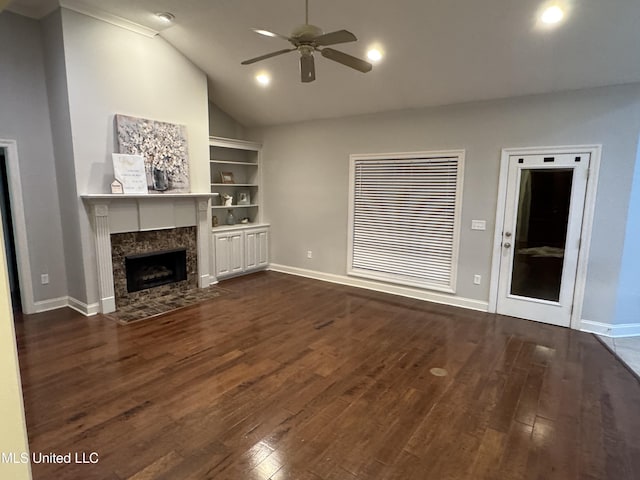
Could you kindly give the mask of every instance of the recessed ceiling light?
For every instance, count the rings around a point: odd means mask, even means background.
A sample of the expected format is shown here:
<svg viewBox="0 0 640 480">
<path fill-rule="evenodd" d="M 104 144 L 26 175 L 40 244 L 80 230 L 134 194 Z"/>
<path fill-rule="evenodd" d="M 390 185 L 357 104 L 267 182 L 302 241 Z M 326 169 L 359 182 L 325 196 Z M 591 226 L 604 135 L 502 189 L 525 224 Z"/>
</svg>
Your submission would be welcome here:
<svg viewBox="0 0 640 480">
<path fill-rule="evenodd" d="M 379 49 L 375 48 L 371 48 L 367 53 L 367 57 L 370 61 L 375 62 L 377 62 L 381 60 L 383 56 L 382 53 Z"/>
<path fill-rule="evenodd" d="M 172 14 L 168 12 L 162 12 L 160 13 L 156 13 L 156 17 L 163 22 L 163 23 L 168 24 L 172 23 L 175 18 L 176 17 Z"/>
<path fill-rule="evenodd" d="M 270 77 L 267 73 L 262 73 L 255 76 L 256 80 L 261 86 L 265 86 L 269 85 L 270 81 Z"/>
<path fill-rule="evenodd" d="M 543 23 L 550 25 L 556 24 L 562 21 L 564 17 L 564 12 L 558 5 L 554 5 L 545 9 L 542 13 L 540 18 Z"/>
</svg>

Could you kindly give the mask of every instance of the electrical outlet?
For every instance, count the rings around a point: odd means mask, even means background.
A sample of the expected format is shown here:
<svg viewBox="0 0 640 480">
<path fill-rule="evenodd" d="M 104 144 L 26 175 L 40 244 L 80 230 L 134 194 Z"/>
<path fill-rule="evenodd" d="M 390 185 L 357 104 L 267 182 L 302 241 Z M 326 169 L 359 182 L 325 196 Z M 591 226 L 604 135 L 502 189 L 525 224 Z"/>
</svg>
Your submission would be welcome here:
<svg viewBox="0 0 640 480">
<path fill-rule="evenodd" d="M 471 230 L 486 230 L 486 221 L 482 220 L 472 220 Z"/>
<path fill-rule="evenodd" d="M 47 274 L 41 274 L 41 284 L 45 285 L 48 284 L 49 284 L 49 275 Z"/>
<path fill-rule="evenodd" d="M 481 275 L 476 275 L 478 274 L 474 275 L 473 282 L 476 285 L 480 285 L 481 283 Z"/>
<path fill-rule="evenodd" d="M 313 254 L 312 250 L 308 250 L 307 253 L 307 257 L 308 259 L 312 259 L 313 258 Z"/>
</svg>

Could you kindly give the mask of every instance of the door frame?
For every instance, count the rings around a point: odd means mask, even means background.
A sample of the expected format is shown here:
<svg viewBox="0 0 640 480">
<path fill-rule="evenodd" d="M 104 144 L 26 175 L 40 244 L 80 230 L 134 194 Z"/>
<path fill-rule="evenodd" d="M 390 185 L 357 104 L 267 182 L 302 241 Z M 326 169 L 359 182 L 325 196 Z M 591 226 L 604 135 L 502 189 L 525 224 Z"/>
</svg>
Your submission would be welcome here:
<svg viewBox="0 0 640 480">
<path fill-rule="evenodd" d="M 19 165 L 17 142 L 14 140 L 0 139 L 0 148 L 5 149 L 6 168 L 8 179 L 9 194 L 11 203 L 10 208 L 12 217 L 14 242 L 15 242 L 18 271 L 18 278 L 23 312 L 27 314 L 36 312 L 35 306 L 28 246 L 25 214 Z"/>
<path fill-rule="evenodd" d="M 510 156 L 527 155 L 590 154 L 589 172 L 587 181 L 582 223 L 580 234 L 581 241 L 578 255 L 575 286 L 573 296 L 573 306 L 570 319 L 570 329 L 580 329 L 588 263 L 595 205 L 602 146 L 598 144 L 592 145 L 581 145 L 538 147 L 502 148 L 501 158 L 492 256 L 488 312 L 496 314 L 498 299 L 498 287 L 502 245 L 502 233 L 506 203 L 509 160 Z"/>
</svg>

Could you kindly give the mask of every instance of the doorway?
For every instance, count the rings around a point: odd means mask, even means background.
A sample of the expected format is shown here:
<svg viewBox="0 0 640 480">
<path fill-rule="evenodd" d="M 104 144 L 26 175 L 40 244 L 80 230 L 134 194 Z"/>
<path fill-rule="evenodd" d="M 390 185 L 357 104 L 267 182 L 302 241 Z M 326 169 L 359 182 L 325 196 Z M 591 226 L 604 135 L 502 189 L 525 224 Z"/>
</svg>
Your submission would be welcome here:
<svg viewBox="0 0 640 480">
<path fill-rule="evenodd" d="M 18 273 L 16 246 L 13 233 L 14 232 L 9 187 L 9 183 L 7 163 L 7 155 L 4 148 L 0 148 L 0 215 L 2 218 L 2 227 L 4 235 L 4 243 L 7 262 L 11 299 L 14 312 L 21 311 L 21 298 Z"/>
<path fill-rule="evenodd" d="M 556 151 L 504 151 L 501 178 L 501 194 L 496 224 L 496 240 L 492 278 L 492 301 L 489 310 L 505 315 L 567 327 L 579 328 L 591 222 L 595 183 L 589 177 L 595 161 L 593 151 L 560 148 Z"/>
</svg>

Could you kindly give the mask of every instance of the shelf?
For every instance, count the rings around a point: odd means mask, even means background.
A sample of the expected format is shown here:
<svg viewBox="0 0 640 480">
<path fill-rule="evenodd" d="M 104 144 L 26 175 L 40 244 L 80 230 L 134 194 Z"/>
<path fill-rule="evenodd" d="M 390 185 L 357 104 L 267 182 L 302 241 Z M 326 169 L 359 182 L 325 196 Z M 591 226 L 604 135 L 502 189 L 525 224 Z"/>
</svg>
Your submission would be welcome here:
<svg viewBox="0 0 640 480">
<path fill-rule="evenodd" d="M 267 227 L 271 226 L 267 223 L 254 222 L 252 223 L 246 223 L 244 224 L 238 223 L 234 225 L 229 225 L 223 224 L 216 227 L 212 227 L 212 232 L 217 232 L 231 230 L 241 230 L 257 228 Z"/>
<path fill-rule="evenodd" d="M 210 208 L 215 209 L 228 209 L 243 208 L 254 207 L 258 207 L 258 204 L 250 204 L 246 205 L 234 205 L 228 206 L 218 205 L 214 205 Z"/>
<path fill-rule="evenodd" d="M 258 184 L 243 184 L 235 183 L 231 184 L 227 183 L 211 183 L 211 186 L 222 187 L 258 187 Z"/>
<path fill-rule="evenodd" d="M 223 137 L 209 136 L 209 146 L 214 146 L 239 150 L 243 150 L 254 151 L 259 152 L 262 146 L 260 143 L 248 141 L 243 140 L 233 139 Z"/>
<path fill-rule="evenodd" d="M 248 166 L 253 166 L 257 167 L 259 163 L 251 162 L 232 161 L 228 160 L 210 160 L 210 163 L 219 164 L 235 165 Z"/>
</svg>

